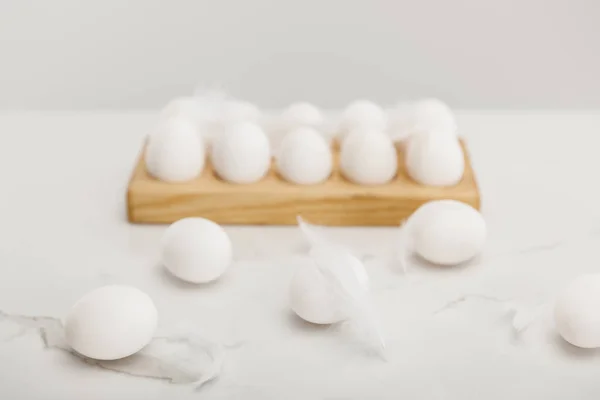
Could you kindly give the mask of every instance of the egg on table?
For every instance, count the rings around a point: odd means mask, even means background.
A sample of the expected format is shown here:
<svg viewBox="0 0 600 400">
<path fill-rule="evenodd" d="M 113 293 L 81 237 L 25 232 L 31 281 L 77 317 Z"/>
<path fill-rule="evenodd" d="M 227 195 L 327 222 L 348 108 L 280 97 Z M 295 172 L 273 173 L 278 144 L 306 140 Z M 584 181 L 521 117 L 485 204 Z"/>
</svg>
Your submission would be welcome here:
<svg viewBox="0 0 600 400">
<path fill-rule="evenodd" d="M 268 137 L 259 125 L 249 122 L 237 122 L 228 127 L 218 136 L 214 139 L 211 149 L 211 161 L 217 175 L 225 181 L 238 184 L 247 184 L 259 181 L 268 173 L 271 163 L 271 149 Z"/>
<path fill-rule="evenodd" d="M 285 136 L 281 144 L 276 159 L 276 163 L 279 174 L 287 181 L 297 184 L 304 185 L 318 184 L 326 180 L 331 175 L 333 161 L 330 147 L 326 140 L 313 128 L 303 127 L 294 130 Z"/>
<path fill-rule="evenodd" d="M 301 266 L 296 270 L 291 282 L 290 289 L 290 307 L 299 317 L 309 322 L 316 324 L 332 324 L 343 320 L 345 317 L 340 300 L 335 291 L 333 286 L 319 270 L 315 264 Z"/>
<path fill-rule="evenodd" d="M 296 270 L 291 282 L 289 296 L 291 309 L 301 318 L 309 322 L 316 324 L 333 324 L 347 319 L 348 313 L 343 299 L 330 280 L 326 277 L 312 260 L 306 264 L 299 266 Z M 362 290 L 368 291 L 369 283 L 368 275 L 359 260 L 355 259 L 352 263 L 352 256 L 347 265 L 348 268 L 352 268 L 358 278 Z"/>
<path fill-rule="evenodd" d="M 563 339 L 575 346 L 583 348 L 600 348 L 600 273 L 594 273 L 592 274 L 585 274 L 577 277 L 564 288 L 559 295 L 556 300 L 554 308 L 554 320 L 556 329 Z"/>
<path fill-rule="evenodd" d="M 452 200 L 438 200 L 428 202 L 417 209 L 409 218 L 403 229 L 407 229 L 407 238 L 411 245 L 413 251 L 426 260 L 434 264 L 443 265 L 455 265 L 468 261 L 481 252 L 486 238 L 486 225 L 484 219 L 478 210 L 463 202 Z"/>
<path fill-rule="evenodd" d="M 122 285 L 110 285 L 96 289 L 85 295 L 72 307 L 65 320 L 65 338 L 70 347 L 83 356 L 98 360 L 114 360 L 123 358 L 134 354 L 149 344 L 156 330 L 158 320 L 157 311 L 151 298 L 145 293 L 134 287 Z"/>
<path fill-rule="evenodd" d="M 176 221 L 167 228 L 162 239 L 162 262 L 166 269 L 178 278 L 191 283 L 205 283 L 213 281 L 220 277 L 228 268 L 232 261 L 232 244 L 228 235 L 221 226 L 207 219 L 196 217 L 190 217 Z"/>
</svg>

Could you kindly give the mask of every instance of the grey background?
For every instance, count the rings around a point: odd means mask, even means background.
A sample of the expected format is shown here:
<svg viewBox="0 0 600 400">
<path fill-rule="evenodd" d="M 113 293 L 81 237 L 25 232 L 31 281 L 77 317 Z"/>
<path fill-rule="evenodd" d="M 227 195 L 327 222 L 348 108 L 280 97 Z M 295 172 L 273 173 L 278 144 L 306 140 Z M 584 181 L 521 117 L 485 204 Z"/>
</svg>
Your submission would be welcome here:
<svg viewBox="0 0 600 400">
<path fill-rule="evenodd" d="M 202 0 L 195 1 L 119 0 L 90 1 L 72 0 L 40 1 L 0 1 L 0 109 L 155 109 L 173 97 L 192 92 L 197 85 L 208 87 L 218 86 L 265 107 L 278 107 L 295 100 L 310 100 L 324 107 L 340 107 L 353 98 L 368 97 L 384 103 L 424 96 L 437 96 L 460 108 L 590 108 L 600 106 L 600 2 L 596 0 L 447 0 L 408 1 L 404 0 Z"/>
</svg>

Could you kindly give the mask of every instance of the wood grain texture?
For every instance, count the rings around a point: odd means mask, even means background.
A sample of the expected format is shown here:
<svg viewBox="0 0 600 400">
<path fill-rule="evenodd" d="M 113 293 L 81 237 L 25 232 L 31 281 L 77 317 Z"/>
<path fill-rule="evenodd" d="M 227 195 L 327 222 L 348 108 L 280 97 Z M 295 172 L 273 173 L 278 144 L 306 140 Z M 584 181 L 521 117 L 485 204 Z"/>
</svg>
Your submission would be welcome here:
<svg viewBox="0 0 600 400">
<path fill-rule="evenodd" d="M 430 200 L 443 199 L 456 199 L 480 209 L 480 194 L 464 141 L 466 164 L 465 173 L 461 182 L 453 187 L 443 188 L 422 186 L 412 181 L 404 170 L 403 150 L 398 148 L 399 172 L 392 182 L 379 186 L 361 186 L 353 184 L 342 177 L 337 167 L 337 150 L 334 150 L 335 167 L 331 177 L 324 183 L 312 186 L 300 186 L 289 183 L 280 178 L 274 167 L 264 179 L 256 183 L 245 185 L 230 184 L 219 179 L 215 174 L 209 162 L 201 175 L 193 181 L 184 183 L 165 183 L 150 177 L 146 170 L 142 151 L 129 183 L 127 195 L 128 220 L 133 223 L 170 223 L 185 217 L 197 216 L 206 218 L 221 224 L 266 225 L 296 225 L 296 217 L 300 215 L 311 223 L 334 226 L 397 226 L 421 205 Z"/>
</svg>

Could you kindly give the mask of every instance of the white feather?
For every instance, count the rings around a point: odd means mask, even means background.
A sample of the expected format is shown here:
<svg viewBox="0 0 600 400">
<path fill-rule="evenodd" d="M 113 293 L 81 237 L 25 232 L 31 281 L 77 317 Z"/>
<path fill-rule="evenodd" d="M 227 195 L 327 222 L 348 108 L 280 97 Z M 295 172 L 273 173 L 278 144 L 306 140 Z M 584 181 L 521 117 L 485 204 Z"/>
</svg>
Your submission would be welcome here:
<svg viewBox="0 0 600 400">
<path fill-rule="evenodd" d="M 385 341 L 370 298 L 367 284 L 368 276 L 362 262 L 343 247 L 325 240 L 298 216 L 298 223 L 311 245 L 310 255 L 321 273 L 328 280 L 338 296 L 342 299 L 343 308 L 350 319 L 363 329 L 369 342 L 377 349 L 379 354 L 384 358 Z"/>
<path fill-rule="evenodd" d="M 526 306 L 518 304 L 514 302 L 510 302 L 505 305 L 505 311 L 509 316 L 511 320 L 511 326 L 516 334 L 520 334 L 536 323 L 548 313 L 548 304 L 540 304 L 533 306 Z"/>
<path fill-rule="evenodd" d="M 319 231 L 320 227 L 306 222 L 298 215 L 297 220 L 298 224 L 301 231 L 304 235 L 308 242 L 310 246 L 314 246 L 322 244 L 328 244 L 329 240 Z"/>
<path fill-rule="evenodd" d="M 411 221 L 409 216 L 401 225 L 399 230 L 398 241 L 398 248 L 396 258 L 404 274 L 407 274 L 408 270 L 408 261 L 410 256 L 413 252 L 413 247 L 410 231 L 410 227 L 409 222 Z"/>
</svg>

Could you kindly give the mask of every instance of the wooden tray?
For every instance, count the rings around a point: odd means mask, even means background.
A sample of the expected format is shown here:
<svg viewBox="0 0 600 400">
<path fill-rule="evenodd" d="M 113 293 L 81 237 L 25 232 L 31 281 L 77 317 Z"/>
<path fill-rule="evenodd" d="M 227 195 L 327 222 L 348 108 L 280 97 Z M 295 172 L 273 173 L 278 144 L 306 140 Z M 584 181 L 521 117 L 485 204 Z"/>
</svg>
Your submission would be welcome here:
<svg viewBox="0 0 600 400">
<path fill-rule="evenodd" d="M 446 188 L 427 187 L 416 184 L 405 174 L 403 150 L 398 149 L 399 169 L 396 179 L 385 185 L 368 187 L 352 184 L 341 176 L 337 167 L 338 151 L 334 149 L 334 171 L 328 181 L 314 186 L 300 186 L 289 183 L 280 178 L 273 167 L 265 178 L 257 183 L 245 185 L 230 184 L 219 179 L 208 162 L 201 176 L 190 182 L 177 184 L 161 182 L 149 176 L 146 171 L 142 151 L 129 183 L 127 194 L 127 209 L 129 221 L 133 223 L 171 223 L 185 217 L 197 216 L 209 219 L 220 224 L 283 225 L 295 225 L 298 214 L 312 223 L 333 226 L 397 226 L 420 206 L 427 201 L 439 199 L 456 199 L 480 209 L 480 195 L 465 145 L 462 141 L 466 161 L 464 178 L 457 186 Z"/>
</svg>

